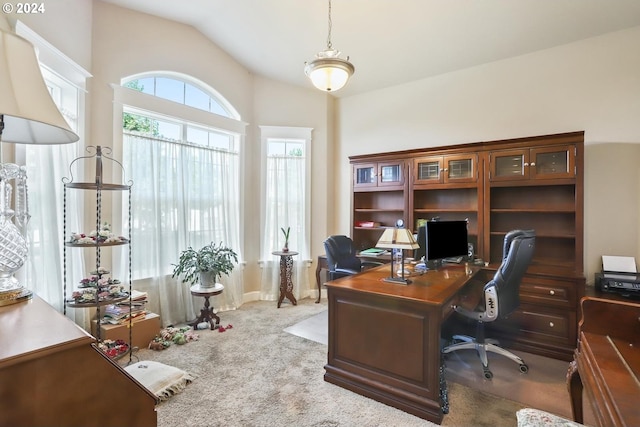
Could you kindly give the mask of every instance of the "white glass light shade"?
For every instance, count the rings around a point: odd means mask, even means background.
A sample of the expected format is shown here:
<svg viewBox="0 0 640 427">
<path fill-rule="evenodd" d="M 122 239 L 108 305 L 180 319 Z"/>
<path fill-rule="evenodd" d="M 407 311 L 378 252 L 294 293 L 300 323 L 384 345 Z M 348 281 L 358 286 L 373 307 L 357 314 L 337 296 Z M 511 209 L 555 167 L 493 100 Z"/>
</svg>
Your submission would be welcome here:
<svg viewBox="0 0 640 427">
<path fill-rule="evenodd" d="M 26 40 L 8 31 L 0 31 L 0 115 L 4 115 L 4 128 L 1 139 L 4 142 L 31 144 L 60 144 L 71 143 L 79 140 L 79 136 L 72 131 L 54 103 L 44 82 L 36 56 L 33 45 Z"/>
<path fill-rule="evenodd" d="M 321 90 L 329 92 L 333 92 L 338 90 L 345 86 L 348 80 L 355 70 L 353 65 L 349 62 L 343 59 L 335 57 L 319 57 L 312 61 L 305 66 L 305 72 L 312 82 L 315 87 Z"/>
<path fill-rule="evenodd" d="M 379 248 L 390 249 L 401 249 L 405 250 L 418 249 L 419 245 L 414 238 L 412 233 L 408 229 L 402 228 L 387 228 L 383 233 L 375 246 Z"/>
</svg>

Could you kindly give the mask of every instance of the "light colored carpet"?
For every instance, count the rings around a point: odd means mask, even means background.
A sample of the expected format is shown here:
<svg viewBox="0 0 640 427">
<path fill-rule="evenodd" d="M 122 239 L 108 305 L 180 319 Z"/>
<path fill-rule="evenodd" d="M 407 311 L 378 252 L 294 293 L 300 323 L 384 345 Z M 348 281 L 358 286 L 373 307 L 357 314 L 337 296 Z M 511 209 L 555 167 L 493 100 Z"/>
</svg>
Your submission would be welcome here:
<svg viewBox="0 0 640 427">
<path fill-rule="evenodd" d="M 136 356 L 141 360 L 152 360 L 182 369 L 192 374 L 196 378 L 184 391 L 157 405 L 159 427 L 191 426 L 196 427 L 233 426 L 303 426 L 326 427 L 378 426 L 399 427 L 436 426 L 427 421 L 324 381 L 324 366 L 327 360 L 327 346 L 283 331 L 328 309 L 326 303 L 315 304 L 311 298 L 298 301 L 298 306 L 284 305 L 278 310 L 275 302 L 260 301 L 245 304 L 237 310 L 219 313 L 223 327 L 232 324 L 232 328 L 222 332 L 207 330 L 198 331 L 200 339 L 183 345 L 173 345 L 164 351 L 140 350 Z M 451 412 L 444 417 L 443 425 L 456 427 L 483 426 L 516 426 L 515 412 L 524 405 L 476 391 L 452 382 L 449 387 Z"/>
</svg>

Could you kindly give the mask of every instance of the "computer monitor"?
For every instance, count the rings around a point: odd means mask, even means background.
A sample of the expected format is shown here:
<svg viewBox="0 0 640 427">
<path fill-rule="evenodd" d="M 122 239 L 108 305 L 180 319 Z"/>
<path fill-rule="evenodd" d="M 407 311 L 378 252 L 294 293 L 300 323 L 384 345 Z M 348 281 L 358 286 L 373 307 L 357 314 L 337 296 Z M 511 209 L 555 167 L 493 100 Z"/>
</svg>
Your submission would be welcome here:
<svg viewBox="0 0 640 427">
<path fill-rule="evenodd" d="M 432 261 L 463 256 L 467 256 L 468 252 L 468 238 L 467 221 L 461 220 L 459 221 L 427 221 L 425 225 L 418 228 L 417 241 L 420 246 L 415 252 L 415 258 L 418 260 L 424 257 L 425 261 Z"/>
</svg>

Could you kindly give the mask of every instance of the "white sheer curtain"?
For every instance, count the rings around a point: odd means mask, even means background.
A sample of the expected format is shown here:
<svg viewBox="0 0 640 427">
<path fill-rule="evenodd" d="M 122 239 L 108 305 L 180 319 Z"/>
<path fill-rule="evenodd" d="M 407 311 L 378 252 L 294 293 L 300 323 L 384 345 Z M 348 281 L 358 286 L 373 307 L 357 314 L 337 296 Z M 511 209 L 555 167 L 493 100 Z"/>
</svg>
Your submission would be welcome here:
<svg viewBox="0 0 640 427">
<path fill-rule="evenodd" d="M 172 278 L 173 265 L 177 262 L 180 252 L 190 246 L 197 249 L 211 242 L 223 244 L 233 249 L 241 261 L 239 223 L 239 154 L 185 144 L 179 142 L 127 133 L 123 134 L 123 162 L 126 174 L 133 181 L 132 192 L 132 268 L 134 289 L 149 292 L 149 301 L 157 304 L 163 325 L 177 324 L 195 319 L 204 300 L 191 296 L 188 285 Z M 231 275 L 222 277 L 220 281 L 225 287 L 224 292 L 211 300 L 214 309 L 225 310 L 233 309 L 242 304 L 243 287 L 241 263 Z"/>
<path fill-rule="evenodd" d="M 292 258 L 294 262 L 293 293 L 296 298 L 307 297 L 309 288 L 308 269 L 310 259 L 307 224 L 307 210 L 306 160 L 303 156 L 268 156 L 266 160 L 265 220 L 263 227 L 261 263 L 262 267 L 260 298 L 264 300 L 277 300 L 279 296 L 280 274 L 280 257 L 272 255 L 272 251 L 280 251 L 284 244 L 284 236 L 280 228 L 290 228 L 289 249 L 299 253 Z"/>
<path fill-rule="evenodd" d="M 84 254 L 82 250 L 65 249 L 63 242 L 70 237 L 63 235 L 63 226 L 66 217 L 66 233 L 79 232 L 84 210 L 82 192 L 76 191 L 68 191 L 65 209 L 64 202 L 64 186 L 62 178 L 69 177 L 69 165 L 76 156 L 77 143 L 68 145 L 48 146 L 27 146 L 25 152 L 25 162 L 27 169 L 31 219 L 27 228 L 27 237 L 29 245 L 29 254 L 23 274 L 29 286 L 35 293 L 61 312 L 64 310 L 64 268 L 67 268 L 67 282 L 66 297 L 70 296 L 77 283 L 84 277 Z M 95 313 L 91 310 L 75 309 L 67 309 L 67 315 L 81 326 L 88 328 L 90 317 Z M 66 265 L 63 255 L 67 250 Z"/>
</svg>

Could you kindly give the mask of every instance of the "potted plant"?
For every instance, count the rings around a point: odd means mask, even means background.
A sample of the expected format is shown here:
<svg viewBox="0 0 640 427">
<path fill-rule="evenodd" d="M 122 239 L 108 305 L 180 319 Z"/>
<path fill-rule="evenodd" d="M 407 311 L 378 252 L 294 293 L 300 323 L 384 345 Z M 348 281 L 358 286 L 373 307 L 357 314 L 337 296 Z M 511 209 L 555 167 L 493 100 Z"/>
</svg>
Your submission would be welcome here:
<svg viewBox="0 0 640 427">
<path fill-rule="evenodd" d="M 285 238 L 284 247 L 283 245 L 282 252 L 288 252 L 289 248 L 288 247 L 289 241 L 290 227 L 287 227 L 286 231 L 282 226 L 281 230 Z"/>
<path fill-rule="evenodd" d="M 186 250 L 182 251 L 177 264 L 173 264 L 174 268 L 172 277 L 180 276 L 183 282 L 193 285 L 199 283 L 202 288 L 210 288 L 214 287 L 219 277 L 223 275 L 227 275 L 233 270 L 234 266 L 238 261 L 237 254 L 230 248 L 223 246 L 221 243 L 217 245 L 212 242 L 197 251 L 190 247 Z"/>
</svg>

